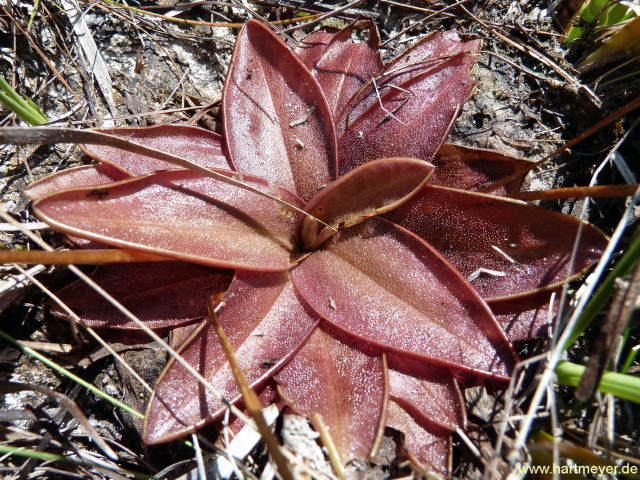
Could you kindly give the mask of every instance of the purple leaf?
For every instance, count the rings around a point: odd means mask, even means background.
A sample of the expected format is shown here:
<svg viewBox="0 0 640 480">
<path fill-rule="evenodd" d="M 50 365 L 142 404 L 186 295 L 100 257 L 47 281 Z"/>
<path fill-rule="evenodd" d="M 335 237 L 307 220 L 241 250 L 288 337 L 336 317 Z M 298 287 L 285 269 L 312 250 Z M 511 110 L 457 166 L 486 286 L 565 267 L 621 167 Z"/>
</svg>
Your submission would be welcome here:
<svg viewBox="0 0 640 480">
<path fill-rule="evenodd" d="M 207 311 L 207 299 L 215 294 L 226 291 L 232 278 L 231 272 L 212 269 L 182 262 L 161 262 L 159 263 L 121 264 L 108 265 L 100 267 L 92 275 L 93 280 L 151 328 L 161 328 L 169 326 L 177 326 L 203 317 Z M 99 294 L 82 281 L 76 281 L 57 292 L 57 296 L 81 318 L 83 323 L 94 328 L 138 329 L 138 325 L 130 321 Z M 52 308 L 52 314 L 67 319 L 69 315 L 56 304 Z"/>
<path fill-rule="evenodd" d="M 413 464 L 422 468 L 428 473 L 434 473 L 447 479 L 451 472 L 451 433 L 445 429 L 436 425 L 418 424 L 415 419 L 394 401 L 390 401 L 387 414 L 387 425 L 403 433 L 404 437 L 404 446 Z"/>
<path fill-rule="evenodd" d="M 528 310 L 519 307 L 518 303 L 514 302 L 510 305 L 498 302 L 492 309 L 498 322 L 510 341 L 514 343 L 529 340 L 533 338 L 544 337 L 550 333 L 549 328 L 553 321 L 557 313 L 559 304 L 559 296 L 556 296 L 555 301 L 544 304 Z M 500 308 L 505 306 L 509 308 Z"/>
<path fill-rule="evenodd" d="M 203 167 L 218 169 L 229 169 L 230 165 L 222 150 L 222 138 L 217 134 L 197 127 L 184 125 L 158 125 L 151 127 L 131 127 L 104 129 L 95 129 L 97 131 L 122 138 L 156 150 L 181 157 Z M 181 168 L 170 163 L 111 147 L 91 144 L 81 146 L 82 150 L 90 156 L 101 162 L 117 166 L 129 172 L 133 175 L 142 175 L 160 170 L 177 169 Z"/>
<path fill-rule="evenodd" d="M 400 55 L 389 62 L 385 67 L 385 71 L 389 72 L 420 63 L 424 63 L 429 61 L 453 56 L 459 53 L 466 52 L 476 55 L 479 53 L 481 46 L 481 40 L 473 40 L 465 42 L 461 41 L 459 35 L 453 31 L 445 32 L 434 32 L 424 37 Z"/>
<path fill-rule="evenodd" d="M 238 274 L 225 297 L 225 303 L 219 315 L 219 320 L 236 352 L 236 356 L 252 388 L 259 388 L 294 355 L 317 324 L 317 319 L 309 314 L 298 301 L 289 280 L 289 273 L 272 274 Z M 158 443 L 177 438 L 212 421 L 223 412 L 225 405 L 202 386 L 179 363 L 171 361 L 162 373 L 148 406 L 145 427 L 145 442 Z M 180 351 L 183 358 L 228 399 L 234 402 L 239 399 L 239 391 L 215 333 L 207 319 Z"/>
<path fill-rule="evenodd" d="M 305 200 L 309 199 L 323 186 L 335 178 L 337 149 L 332 116 L 319 85 L 303 64 L 275 34 L 265 25 L 255 21 L 248 21 L 239 35 L 225 86 L 223 97 L 223 118 L 229 157 L 237 171 L 262 176 L 272 183 L 287 188 Z"/>
<path fill-rule="evenodd" d="M 419 362 L 401 357 L 389 355 L 389 372 L 390 394 L 392 399 L 415 417 L 420 419 L 424 422 L 434 423 L 452 431 L 458 428 L 466 428 L 466 418 L 463 406 L 464 402 L 461 392 L 455 381 L 451 370 L 444 368 L 438 368 L 424 362 Z"/>
<path fill-rule="evenodd" d="M 407 228 L 423 238 L 446 257 L 471 283 L 484 299 L 488 299 L 493 309 L 499 303 L 523 303 L 525 297 L 539 294 L 541 290 L 548 291 L 558 287 L 561 283 L 580 274 L 586 268 L 599 259 L 608 239 L 597 229 L 573 217 L 520 202 L 492 196 L 427 185 L 408 202 L 386 215 L 388 219 Z M 581 245 L 573 264 L 569 265 L 572 248 L 579 230 Z"/>
<path fill-rule="evenodd" d="M 388 390 L 386 366 L 381 357 L 366 355 L 356 348 L 344 343 L 318 328 L 314 332 L 301 350 L 276 376 L 286 401 L 296 410 L 309 416 L 320 413 L 344 464 L 351 458 L 366 458 L 376 451 L 383 427 L 388 399 Z"/>
<path fill-rule="evenodd" d="M 311 72 L 315 63 L 321 59 L 324 53 L 333 40 L 339 37 L 340 31 L 341 30 L 330 27 L 325 27 L 309 34 L 302 40 L 294 51 L 296 55 Z"/>
<path fill-rule="evenodd" d="M 34 202 L 34 209 L 40 218 L 64 232 L 124 248 L 131 248 L 168 256 L 180 260 L 224 268 L 240 268 L 267 271 L 285 270 L 291 267 L 291 256 L 295 249 L 291 239 L 295 220 L 294 213 L 270 199 L 215 179 L 184 171 L 167 171 L 120 182 L 98 190 L 90 188 L 69 190 L 47 196 Z M 244 176 L 243 181 L 300 207 L 300 200 L 284 189 L 269 186 L 260 178 Z M 231 172 L 218 171 L 230 177 L 235 175 Z"/>
<path fill-rule="evenodd" d="M 272 379 L 264 385 L 254 389 L 263 408 L 275 403 L 280 412 L 285 406 L 283 402 L 279 400 L 277 389 L 277 383 Z M 228 429 L 231 434 L 236 435 L 247 425 L 245 421 L 230 414 L 228 423 L 224 417 L 224 416 L 217 422 L 221 424 L 219 430 Z M 242 401 L 240 401 L 237 406 L 242 410 L 246 417 L 250 417 L 250 413 L 246 409 Z M 216 443 L 218 446 L 225 446 L 220 437 Z"/>
<path fill-rule="evenodd" d="M 339 140 L 339 174 L 343 175 L 357 166 L 377 158 L 394 156 L 403 157 L 413 157 L 429 161 L 440 147 L 451 127 L 462 105 L 470 95 L 474 87 L 469 71 L 475 60 L 472 54 L 462 53 L 445 60 L 436 60 L 423 65 L 408 67 L 386 75 L 361 91 L 359 97 L 350 102 L 338 123 L 340 132 L 345 129 Z"/>
<path fill-rule="evenodd" d="M 131 178 L 131 175 L 116 167 L 105 164 L 95 164 L 97 165 L 75 167 L 52 174 L 31 184 L 24 192 L 25 196 L 31 200 L 36 200 L 49 194 L 68 189 L 92 186 L 96 192 L 101 190 L 100 186 L 106 185 Z M 66 241 L 77 248 L 105 248 L 104 244 L 91 241 L 87 239 L 71 235 L 67 235 Z"/>
<path fill-rule="evenodd" d="M 368 218 L 391 210 L 407 200 L 421 188 L 433 173 L 433 166 L 420 160 L 404 158 L 389 158 L 372 161 L 355 169 L 332 183 L 311 199 L 304 209 L 314 217 L 300 215 L 296 230 L 296 239 L 307 249 L 315 249 L 335 232 L 317 222 L 316 218 L 337 229 L 352 226 Z"/>
<path fill-rule="evenodd" d="M 410 460 L 431 473 L 445 476 L 451 473 L 451 432 L 467 423 L 458 382 L 505 381 L 518 360 L 508 339 L 525 339 L 545 326 L 539 308 L 567 277 L 574 278 L 597 259 L 607 243 L 604 234 L 574 218 L 493 196 L 463 192 L 483 187 L 530 164 L 493 152 L 442 144 L 475 84 L 469 73 L 480 49 L 480 41 L 462 42 L 455 33 L 434 33 L 385 65 L 380 62 L 378 33 L 371 22 L 357 22 L 341 32 L 319 31 L 306 38 L 297 56 L 265 25 L 249 20 L 237 39 L 222 99 L 225 138 L 194 127 L 169 126 L 102 130 L 196 162 L 272 196 L 265 196 L 146 157 L 99 146 L 84 147 L 90 155 L 111 165 L 72 170 L 35 184 L 30 190 L 37 215 L 64 233 L 106 244 L 237 271 L 218 315 L 251 386 L 273 402 L 275 375 L 285 401 L 301 413 L 322 415 L 344 461 L 374 452 L 385 424 L 402 431 Z M 181 328 L 180 355 L 225 396 L 219 399 L 191 376 L 179 362 L 169 360 L 147 408 L 144 438 L 149 444 L 173 440 L 219 418 L 230 401 L 240 404 L 239 390 L 208 320 L 187 333 Z M 226 288 L 230 278 L 226 272 L 176 262 L 154 265 L 105 267 L 95 277 L 152 327 L 183 323 L 202 315 L 207 297 Z M 129 328 L 110 307 L 77 284 L 60 292 L 89 325 Z M 364 23 L 369 30 L 369 42 L 355 44 L 351 34 Z M 574 266 L 568 265 L 574 237 L 583 232 Z M 496 192 L 502 194 L 520 189 L 521 176 Z M 40 130 L 40 138 L 59 140 L 60 131 Z M 65 130 L 67 140 L 79 132 Z"/>
<path fill-rule="evenodd" d="M 430 185 L 444 186 L 464 190 L 476 190 L 486 186 L 497 180 L 512 174 L 521 169 L 530 165 L 530 161 L 506 156 L 494 151 L 445 144 L 440 147 L 432 161 L 435 168 L 434 174 L 429 181 Z M 520 190 L 525 172 L 505 186 L 492 192 L 493 196 L 508 193 L 514 193 Z"/>
<path fill-rule="evenodd" d="M 353 43 L 352 34 L 355 29 L 362 27 L 362 22 L 357 22 L 339 32 L 331 33 L 320 30 L 306 37 L 301 43 L 296 53 L 318 81 L 326 97 L 335 118 L 344 108 L 349 100 L 362 86 L 381 73 L 384 67 L 378 50 L 379 40 L 377 29 L 373 23 L 369 21 L 365 23 L 369 31 L 369 42 Z"/>
<path fill-rule="evenodd" d="M 31 184 L 23 193 L 30 199 L 35 200 L 51 193 L 67 189 L 89 186 L 96 186 L 108 184 L 116 182 L 130 178 L 130 175 L 119 169 L 109 165 L 97 165 L 93 166 L 87 166 L 75 167 L 52 174 Z"/>
<path fill-rule="evenodd" d="M 342 330 L 367 344 L 395 354 L 438 365 L 457 368 L 488 376 L 507 377 L 516 358 L 488 308 L 469 284 L 448 262 L 431 247 L 409 232 L 377 216 L 361 224 L 344 230 L 332 239 L 323 250 L 315 252 L 293 271 L 293 280 L 296 288 L 313 309 Z"/>
</svg>

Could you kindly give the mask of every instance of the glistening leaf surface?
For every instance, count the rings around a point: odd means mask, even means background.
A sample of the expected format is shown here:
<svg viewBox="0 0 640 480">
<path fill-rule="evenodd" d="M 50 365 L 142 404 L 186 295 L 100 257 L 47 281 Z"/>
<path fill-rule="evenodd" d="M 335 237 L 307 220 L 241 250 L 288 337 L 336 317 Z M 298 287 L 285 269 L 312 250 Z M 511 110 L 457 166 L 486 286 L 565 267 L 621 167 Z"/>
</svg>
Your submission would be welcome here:
<svg viewBox="0 0 640 480">
<path fill-rule="evenodd" d="M 313 33 L 302 41 L 296 53 L 315 77 L 324 92 L 332 112 L 335 118 L 343 110 L 349 100 L 362 86 L 381 73 L 384 67 L 378 48 L 379 38 L 376 26 L 368 22 L 369 38 L 367 42 L 356 43 L 351 39 L 355 24 L 336 33 L 329 33 L 321 30 Z"/>
<path fill-rule="evenodd" d="M 455 55 L 459 53 L 466 52 L 476 55 L 479 53 L 481 46 L 481 40 L 475 40 L 463 42 L 455 31 L 449 31 L 447 32 L 435 32 L 424 37 L 408 49 L 403 53 L 386 64 L 385 71 L 388 72 L 423 62 L 440 58 L 444 58 Z"/>
<path fill-rule="evenodd" d="M 248 381 L 253 387 L 258 388 L 278 369 L 291 358 L 317 324 L 317 318 L 309 315 L 297 299 L 290 282 L 288 273 L 260 274 L 244 272 L 240 274 L 234 281 L 225 297 L 225 303 L 219 315 L 219 320 L 236 352 L 236 356 Z M 171 440 L 212 421 L 221 414 L 225 406 L 210 392 L 206 390 L 178 362 L 171 362 L 162 373 L 148 408 L 145 427 L 145 442 L 156 443 Z M 179 353 L 230 401 L 236 401 L 240 394 L 214 330 L 207 321 Z"/>
<path fill-rule="evenodd" d="M 403 444 L 411 460 L 417 465 L 432 473 L 436 473 L 444 478 L 449 477 L 451 470 L 451 433 L 436 425 L 419 425 L 413 417 L 400 406 L 392 400 L 389 404 L 387 415 L 387 425 L 403 433 Z"/>
<path fill-rule="evenodd" d="M 345 108 L 346 117 L 338 122 L 341 128 L 346 128 L 339 141 L 339 174 L 343 175 L 357 166 L 377 158 L 397 156 L 418 158 L 429 161 L 440 147 L 461 107 L 473 90 L 474 83 L 468 74 L 475 57 L 464 52 L 446 60 L 439 60 L 431 67 L 409 67 L 404 71 L 387 74 L 375 84 L 368 85 L 361 93 L 362 100 L 355 99 Z"/>
<path fill-rule="evenodd" d="M 549 333 L 549 326 L 553 321 L 557 312 L 558 306 L 558 296 L 552 305 L 548 303 L 540 306 L 540 302 L 535 302 L 539 305 L 535 308 L 528 310 L 523 309 L 517 302 L 513 302 L 511 305 L 505 302 L 494 302 L 491 306 L 498 322 L 501 326 L 507 337 L 512 343 L 525 341 L 539 337 L 543 337 Z M 509 313 L 503 312 L 505 306 Z"/>
<path fill-rule="evenodd" d="M 330 184 L 315 196 L 305 205 L 304 210 L 315 217 L 300 217 L 296 231 L 296 237 L 305 248 L 314 249 L 335 232 L 321 226 L 315 219 L 319 219 L 335 228 L 349 227 L 369 217 L 384 213 L 396 207 L 409 198 L 426 182 L 433 172 L 433 168 L 430 164 L 420 160 L 405 158 L 388 158 L 369 162 L 353 170 Z"/>
<path fill-rule="evenodd" d="M 127 308 L 150 328 L 173 327 L 206 316 L 208 298 L 227 289 L 232 279 L 231 272 L 180 262 L 162 262 L 160 263 L 121 264 L 100 266 L 92 275 L 92 279 Z M 82 281 L 76 281 L 57 292 L 57 296 L 81 318 L 84 324 L 97 328 L 140 329 L 138 325 L 128 320 L 119 311 L 92 288 Z M 69 315 L 56 304 L 52 306 L 52 314 L 66 319 Z"/>
<path fill-rule="evenodd" d="M 317 412 L 321 415 L 337 448 L 344 463 L 352 458 L 365 458 L 370 455 L 383 428 L 388 396 L 386 368 L 381 357 L 366 355 L 359 350 L 341 342 L 318 327 L 313 333 L 305 345 L 289 363 L 275 376 L 288 403 L 297 411 L 311 416 Z"/>
<path fill-rule="evenodd" d="M 296 193 L 305 200 L 309 199 L 323 186 L 335 178 L 337 149 L 332 116 L 319 85 L 303 64 L 269 28 L 255 21 L 248 21 L 239 35 L 225 86 L 223 97 L 223 114 L 227 148 L 231 162 L 237 171 L 265 177 L 270 183 L 282 186 Z"/>
<path fill-rule="evenodd" d="M 509 374 L 514 362 L 514 355 L 491 313 L 466 280 L 441 256 L 427 244 L 409 232 L 377 216 L 356 226 L 343 230 L 329 241 L 323 250 L 315 252 L 293 271 L 293 281 L 304 300 L 326 319 L 347 333 L 381 349 L 422 361 L 469 370 L 485 375 L 497 375 L 503 377 Z"/>
<path fill-rule="evenodd" d="M 456 427 L 465 429 L 466 419 L 463 407 L 464 403 L 460 390 L 456 384 L 451 370 L 444 368 L 438 368 L 425 362 L 420 362 L 389 354 L 389 381 L 391 398 L 401 405 L 415 417 L 420 418 L 423 422 L 434 423 L 453 431 Z"/>
<path fill-rule="evenodd" d="M 130 174 L 114 166 L 105 164 L 97 164 L 95 165 L 75 167 L 52 174 L 31 184 L 24 192 L 25 196 L 31 200 L 36 200 L 49 194 L 68 189 L 93 186 L 96 195 L 99 195 L 104 189 L 100 187 L 106 185 L 128 179 L 132 177 Z M 84 238 L 71 235 L 66 239 L 77 248 L 103 248 L 104 244 L 93 242 Z"/>
<path fill-rule="evenodd" d="M 104 129 L 96 129 L 96 131 L 119 137 L 142 145 L 160 151 L 181 157 L 203 167 L 219 169 L 229 169 L 230 165 L 222 150 L 222 138 L 217 134 L 197 127 L 184 125 L 159 125 L 150 127 L 131 127 Z M 134 175 L 142 175 L 161 170 L 171 170 L 180 168 L 170 163 L 155 159 L 139 154 L 102 145 L 89 144 L 81 146 L 82 150 L 92 157 L 102 162 L 115 165 L 124 169 Z"/>
<path fill-rule="evenodd" d="M 440 147 L 432 161 L 435 168 L 434 174 L 430 179 L 429 184 L 454 188 L 461 190 L 476 190 L 486 186 L 495 181 L 512 174 L 530 164 L 527 160 L 505 156 L 495 151 L 445 144 Z M 520 190 L 524 173 L 505 186 L 492 192 L 493 196 L 507 193 L 514 193 Z"/>
<path fill-rule="evenodd" d="M 295 215 L 273 200 L 214 179 L 183 171 L 166 171 L 117 183 L 97 191 L 91 187 L 65 191 L 47 196 L 34 203 L 34 210 L 40 218 L 64 232 L 116 246 L 152 252 L 186 261 L 224 268 L 238 268 L 260 270 L 284 270 L 289 268 Z M 288 191 L 268 185 L 259 178 L 244 176 L 245 182 L 300 207 L 300 200 Z M 231 172 L 218 171 L 232 177 Z"/>
<path fill-rule="evenodd" d="M 310 71 L 313 69 L 313 65 L 321 58 L 324 52 L 331 43 L 334 38 L 339 34 L 340 30 L 331 27 L 327 27 L 311 33 L 302 40 L 294 51 L 296 55 Z"/>
<path fill-rule="evenodd" d="M 547 288 L 578 274 L 599 259 L 607 243 L 606 237 L 597 229 L 572 216 L 566 215 L 523 203 L 492 196 L 427 185 L 417 195 L 385 217 L 407 228 L 423 238 L 437 249 L 466 277 L 471 277 L 471 283 L 484 299 L 532 294 L 538 289 Z M 580 246 L 571 269 L 569 262 L 575 239 L 580 231 Z"/>
<path fill-rule="evenodd" d="M 34 200 L 51 193 L 71 188 L 76 188 L 86 186 L 95 186 L 108 184 L 124 180 L 131 177 L 130 175 L 110 165 L 97 165 L 93 166 L 87 166 L 75 167 L 52 174 L 31 184 L 23 193 L 30 199 Z"/>
</svg>

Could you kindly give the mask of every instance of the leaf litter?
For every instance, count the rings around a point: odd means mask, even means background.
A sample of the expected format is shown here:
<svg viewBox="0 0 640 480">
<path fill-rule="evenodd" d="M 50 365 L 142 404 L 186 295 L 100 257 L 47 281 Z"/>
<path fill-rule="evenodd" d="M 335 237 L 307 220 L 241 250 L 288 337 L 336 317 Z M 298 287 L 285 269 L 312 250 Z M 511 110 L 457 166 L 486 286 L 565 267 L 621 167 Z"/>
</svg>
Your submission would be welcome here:
<svg viewBox="0 0 640 480">
<path fill-rule="evenodd" d="M 557 134 L 550 132 L 547 127 L 539 128 L 538 133 L 533 137 L 529 134 L 518 133 L 517 127 L 510 127 L 509 124 L 522 122 L 524 118 L 531 120 L 528 125 L 534 130 L 541 126 L 538 121 L 534 121 L 528 117 L 544 118 L 544 111 L 541 115 L 536 107 L 525 106 L 526 110 L 520 107 L 524 99 L 524 104 L 531 100 L 526 93 L 526 82 L 521 82 L 523 73 L 505 66 L 501 67 L 508 71 L 508 75 L 497 75 L 498 79 L 511 78 L 505 85 L 501 85 L 497 88 L 490 84 L 485 88 L 479 87 L 479 92 L 497 92 L 490 101 L 480 100 L 481 110 L 472 105 L 478 103 L 475 96 L 472 100 L 471 106 L 466 106 L 461 118 L 456 124 L 454 136 L 460 143 L 487 146 L 500 146 L 508 149 L 510 148 L 520 152 L 524 149 L 531 149 L 531 153 L 535 156 L 536 149 L 544 149 L 540 153 L 545 153 L 551 150 L 551 140 L 558 140 Z M 479 76 L 482 84 L 486 78 L 496 77 L 495 73 L 490 76 L 491 68 L 487 68 L 486 73 Z M 499 112 L 505 110 L 513 112 L 515 108 L 518 114 L 512 116 L 508 115 L 501 117 Z M 527 140 L 538 136 L 542 137 L 546 141 L 538 142 L 532 142 Z M 523 87 L 524 91 L 514 100 L 514 96 L 507 92 L 520 91 Z M 564 181 L 564 179 L 558 180 L 558 176 L 554 175 L 553 182 Z M 24 325 L 33 325 L 33 320 L 29 319 Z M 475 134 L 470 134 L 468 129 L 465 133 L 464 128 L 469 128 Z M 469 110 L 477 112 L 469 115 Z M 20 163 L 15 163 L 18 171 Z M 42 168 L 38 164 L 33 167 Z M 489 67 L 495 64 L 489 62 Z M 501 104 L 495 105 L 500 101 L 504 102 Z M 489 115 L 488 121 L 484 115 Z M 543 87 L 541 95 L 545 93 Z M 57 283 L 55 277 L 52 282 Z M 528 156 L 530 150 L 526 150 Z M 392 20 L 387 19 L 389 24 Z M 484 140 L 477 140 L 484 137 Z M 397 32 L 397 27 L 393 27 Z M 11 237 L 10 242 L 14 241 Z"/>
</svg>

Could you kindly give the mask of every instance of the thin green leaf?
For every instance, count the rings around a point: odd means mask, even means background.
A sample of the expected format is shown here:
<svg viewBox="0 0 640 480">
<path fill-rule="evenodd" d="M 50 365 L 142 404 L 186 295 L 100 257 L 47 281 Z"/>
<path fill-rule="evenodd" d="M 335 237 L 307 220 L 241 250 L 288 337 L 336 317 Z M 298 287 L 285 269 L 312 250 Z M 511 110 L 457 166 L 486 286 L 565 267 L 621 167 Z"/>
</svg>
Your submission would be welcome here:
<svg viewBox="0 0 640 480">
<path fill-rule="evenodd" d="M 29 99 L 23 99 L 11 86 L 4 78 L 0 77 L 0 88 L 4 91 L 0 93 L 0 101 L 23 120 L 32 125 L 41 125 L 48 122 L 48 120 L 42 111 Z"/>
<path fill-rule="evenodd" d="M 601 393 L 610 393 L 617 397 L 635 402 L 640 404 L 640 377 L 614 372 L 605 372 L 598 388 Z M 560 384 L 574 387 L 578 385 L 586 369 L 584 366 L 569 362 L 563 361 L 558 363 L 555 372 Z"/>
<path fill-rule="evenodd" d="M 3 92 L 0 92 L 0 102 L 6 106 L 20 118 L 28 123 L 32 125 L 40 125 L 47 122 L 46 118 L 43 122 L 43 120 L 39 114 L 33 112 L 27 104 L 26 108 L 21 102 L 17 102 L 12 98 Z"/>
<path fill-rule="evenodd" d="M 24 101 L 3 77 L 0 77 L 0 88 L 6 93 L 8 97 L 16 101 L 17 102 Z"/>
<path fill-rule="evenodd" d="M 140 413 L 113 397 L 65 369 L 51 360 L 32 349 L 23 345 L 15 339 L 0 329 L 0 336 L 7 341 L 25 353 L 32 356 L 64 376 L 76 382 L 96 394 L 104 398 L 116 406 L 126 411 L 132 415 L 139 418 L 144 418 L 144 415 Z"/>
<path fill-rule="evenodd" d="M 75 459 L 66 456 L 48 452 L 38 451 L 21 447 L 15 447 L 8 445 L 0 445 L 0 454 L 3 454 L 27 458 L 31 458 L 51 462 L 51 461 L 88 467 L 91 467 L 103 470 L 108 470 L 117 471 L 118 473 L 127 474 L 137 478 L 150 479 L 155 476 L 144 473 L 116 468 L 110 469 L 103 465 L 97 464 L 85 459 Z"/>
<path fill-rule="evenodd" d="M 622 277 L 628 274 L 637 262 L 640 255 L 640 227 L 637 227 L 634 233 L 632 241 L 628 249 L 604 281 L 584 310 L 577 323 L 571 336 L 564 346 L 564 349 L 568 349 L 580 336 L 585 330 L 596 316 L 602 309 L 613 293 L 615 282 L 618 277 Z"/>
<path fill-rule="evenodd" d="M 47 124 L 48 120 L 46 116 L 42 110 L 29 98 L 25 96 L 26 101 L 29 105 L 31 107 L 44 119 Z"/>
<path fill-rule="evenodd" d="M 27 32 L 29 32 L 30 31 L 36 14 L 39 6 L 40 0 L 35 0 L 34 3 L 29 19 L 29 21 L 27 27 Z"/>
<path fill-rule="evenodd" d="M 631 350 L 627 356 L 621 368 L 620 369 L 621 373 L 626 373 L 628 370 L 632 365 L 635 360 L 639 350 L 640 350 L 640 345 L 638 345 L 631 349 Z"/>
</svg>

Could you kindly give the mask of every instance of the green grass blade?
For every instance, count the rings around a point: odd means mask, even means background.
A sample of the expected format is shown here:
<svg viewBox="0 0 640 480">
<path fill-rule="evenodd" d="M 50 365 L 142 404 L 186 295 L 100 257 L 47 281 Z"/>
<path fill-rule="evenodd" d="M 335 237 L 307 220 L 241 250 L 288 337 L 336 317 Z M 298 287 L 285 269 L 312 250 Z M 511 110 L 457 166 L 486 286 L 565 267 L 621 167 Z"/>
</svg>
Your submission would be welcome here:
<svg viewBox="0 0 640 480">
<path fill-rule="evenodd" d="M 40 125 L 48 123 L 48 119 L 36 104 L 29 99 L 24 99 L 18 95 L 18 94 L 4 78 L 0 77 L 0 101 L 23 120 L 32 125 Z"/>
<path fill-rule="evenodd" d="M 139 418 L 144 418 L 144 415 L 115 398 L 102 391 L 93 385 L 65 369 L 46 357 L 34 350 L 21 344 L 16 340 L 0 329 L 0 336 L 19 349 L 35 358 L 61 374 L 88 389 L 97 395 L 104 398 L 116 406 L 126 411 L 132 415 Z"/>
<path fill-rule="evenodd" d="M 585 308 L 577 323 L 571 336 L 563 348 L 568 349 L 579 337 L 602 309 L 613 293 L 614 291 L 615 280 L 628 274 L 637 262 L 640 255 L 640 227 L 637 227 L 634 233 L 632 241 L 628 249 L 620 259 L 601 285 Z"/>
<path fill-rule="evenodd" d="M 35 126 L 40 125 L 47 123 L 47 120 L 42 118 L 39 114 L 32 112 L 34 111 L 28 107 L 30 106 L 25 107 L 21 102 L 16 102 L 11 98 L 3 92 L 0 92 L 0 101 L 20 118 L 30 124 Z"/>
<path fill-rule="evenodd" d="M 9 445 L 0 445 L 0 454 L 23 457 L 24 458 L 31 458 L 39 460 L 51 462 L 51 461 L 74 465 L 96 468 L 102 470 L 110 470 L 106 466 L 95 463 L 85 459 L 75 459 L 62 455 L 43 451 L 39 451 L 22 447 L 13 447 Z M 154 478 L 153 475 L 117 468 L 112 469 L 112 471 L 133 476 L 137 478 L 149 479 Z"/>
<path fill-rule="evenodd" d="M 591 0 L 584 3 L 577 17 L 585 23 L 593 22 L 599 14 L 597 25 L 601 27 L 606 26 L 612 26 L 634 17 L 636 12 L 624 5 L 608 0 Z M 574 40 L 583 36 L 585 32 L 585 28 L 576 23 L 570 28 L 565 41 L 566 45 L 570 43 Z"/>
<path fill-rule="evenodd" d="M 32 25 L 39 6 L 40 0 L 35 0 L 34 3 L 32 11 L 30 15 L 29 21 L 27 27 L 27 31 L 28 33 L 31 29 Z"/>
<path fill-rule="evenodd" d="M 637 355 L 640 348 L 640 344 L 631 349 L 624 362 L 621 368 L 620 369 L 621 373 L 626 373 L 628 370 L 632 365 L 635 360 Z"/>
<path fill-rule="evenodd" d="M 640 403 L 640 377 L 633 376 L 614 372 L 605 372 L 599 385 L 598 390 L 603 393 L 608 393 L 620 398 L 632 401 L 636 403 Z M 575 387 L 579 384 L 580 380 L 586 369 L 584 366 L 569 362 L 563 361 L 558 363 L 555 371 L 558 378 L 558 383 L 563 385 Z"/>
<path fill-rule="evenodd" d="M 30 98 L 26 98 L 26 101 L 32 109 L 38 113 L 45 121 L 45 124 L 48 120 L 44 113 Z"/>
<path fill-rule="evenodd" d="M 0 87 L 6 94 L 8 96 L 16 102 L 19 103 L 24 101 L 19 95 L 3 77 L 0 77 Z"/>
</svg>

